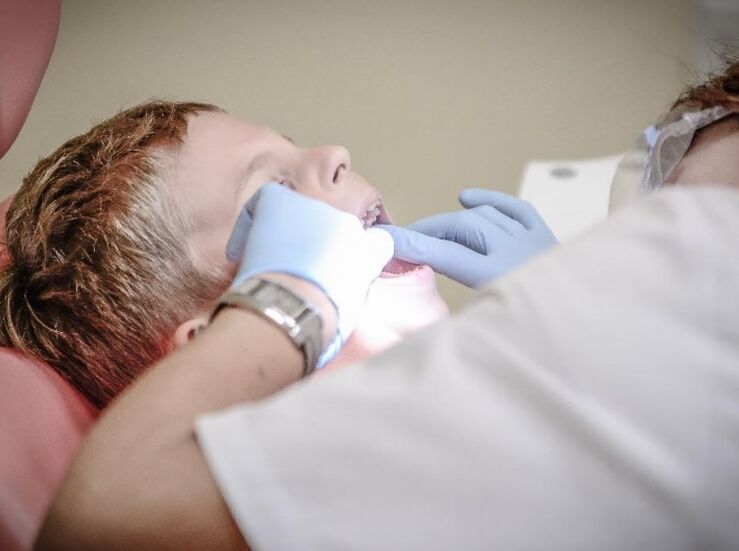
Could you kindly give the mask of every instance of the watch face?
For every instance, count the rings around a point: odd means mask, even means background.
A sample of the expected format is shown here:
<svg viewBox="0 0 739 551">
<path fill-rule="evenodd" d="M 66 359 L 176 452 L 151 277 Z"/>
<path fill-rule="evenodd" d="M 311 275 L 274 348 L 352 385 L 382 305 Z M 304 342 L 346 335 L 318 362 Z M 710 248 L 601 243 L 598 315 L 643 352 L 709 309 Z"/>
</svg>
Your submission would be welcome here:
<svg viewBox="0 0 739 551">
<path fill-rule="evenodd" d="M 305 304 L 302 300 L 288 292 L 276 287 L 270 287 L 263 288 L 261 293 L 260 300 L 270 303 L 276 308 L 280 309 L 286 314 L 296 318 L 305 308 Z"/>
</svg>

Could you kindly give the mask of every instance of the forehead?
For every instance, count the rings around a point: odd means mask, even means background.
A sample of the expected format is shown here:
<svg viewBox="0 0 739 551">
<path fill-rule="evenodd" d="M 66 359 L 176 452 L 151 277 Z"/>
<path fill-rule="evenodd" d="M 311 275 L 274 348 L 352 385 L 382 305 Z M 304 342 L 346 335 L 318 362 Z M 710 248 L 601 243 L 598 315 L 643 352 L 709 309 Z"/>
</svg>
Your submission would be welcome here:
<svg viewBox="0 0 739 551">
<path fill-rule="evenodd" d="M 691 150 L 697 150 L 725 138 L 731 140 L 736 140 L 739 136 L 739 114 L 734 114 L 715 122 L 697 131 L 691 146 Z"/>
<path fill-rule="evenodd" d="M 202 185 L 207 182 L 234 182 L 254 160 L 258 156 L 267 152 L 273 153 L 281 151 L 287 142 L 280 134 L 265 126 L 221 112 L 201 112 L 188 119 L 188 127 L 182 145 L 176 153 L 174 161 L 177 186 L 187 183 L 194 185 Z"/>
<path fill-rule="evenodd" d="M 185 147 L 189 146 L 197 149 L 221 146 L 225 143 L 232 143 L 236 141 L 247 141 L 275 137 L 280 135 L 269 128 L 222 112 L 201 112 L 192 116 L 188 122 L 188 127 L 185 139 Z"/>
</svg>

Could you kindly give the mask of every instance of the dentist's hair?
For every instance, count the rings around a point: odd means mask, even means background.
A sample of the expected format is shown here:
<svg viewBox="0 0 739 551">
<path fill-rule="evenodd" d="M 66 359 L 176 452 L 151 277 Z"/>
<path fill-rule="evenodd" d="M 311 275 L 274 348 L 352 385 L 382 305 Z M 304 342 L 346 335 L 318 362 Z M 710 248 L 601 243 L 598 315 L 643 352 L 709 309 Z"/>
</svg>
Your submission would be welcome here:
<svg viewBox="0 0 739 551">
<path fill-rule="evenodd" d="M 696 111 L 720 106 L 739 111 L 739 54 L 735 59 L 727 58 L 721 71 L 715 73 L 702 83 L 689 87 L 684 91 L 671 108 L 686 107 Z"/>
<path fill-rule="evenodd" d="M 739 55 L 726 56 L 723 68 L 709 76 L 704 82 L 687 88 L 673 105 L 671 109 L 687 109 L 693 111 L 698 111 L 715 107 L 724 107 L 732 111 L 730 115 L 699 129 L 694 135 L 688 152 L 695 151 L 708 132 L 718 130 L 733 134 L 739 131 Z M 733 184 L 737 186 L 737 180 Z"/>
<path fill-rule="evenodd" d="M 196 266 L 188 246 L 189 221 L 184 217 L 175 193 L 165 187 L 167 172 L 186 134 L 189 117 L 199 112 L 221 110 L 209 104 L 153 101 L 122 112 L 68 141 L 48 157 L 41 160 L 25 178 L 6 215 L 5 240 L 9 260 L 0 270 L 0 345 L 14 347 L 48 363 L 97 407 L 103 407 L 130 383 L 137 374 L 167 353 L 168 339 L 177 326 L 211 301 L 227 286 L 226 275 L 206 266 Z"/>
</svg>

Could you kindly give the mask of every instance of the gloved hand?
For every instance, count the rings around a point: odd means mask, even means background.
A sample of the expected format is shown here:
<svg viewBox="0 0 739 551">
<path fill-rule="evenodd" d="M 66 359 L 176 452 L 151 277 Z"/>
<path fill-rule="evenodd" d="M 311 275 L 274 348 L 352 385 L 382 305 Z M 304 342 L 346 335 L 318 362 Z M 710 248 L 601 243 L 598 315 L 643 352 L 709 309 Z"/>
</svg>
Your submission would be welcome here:
<svg viewBox="0 0 739 551">
<path fill-rule="evenodd" d="M 309 281 L 322 290 L 335 306 L 337 313 L 337 335 L 319 359 L 320 368 L 336 355 L 356 325 L 369 287 L 393 255 L 393 241 L 385 231 L 373 228 L 366 230 L 357 217 L 300 194 L 275 183 L 267 183 L 243 207 L 227 245 L 227 256 L 231 261 L 240 263 L 233 287 L 251 277 L 268 272 L 284 273 Z"/>
<path fill-rule="evenodd" d="M 539 252 L 558 242 L 539 214 L 530 203 L 500 192 L 481 189 L 466 189 L 459 195 L 459 201 L 467 210 L 435 215 L 421 220 L 405 228 L 394 226 L 375 226 L 387 231 L 394 237 L 396 258 L 418 264 L 428 264 L 436 271 L 469 287 L 476 288 L 507 272 Z"/>
</svg>

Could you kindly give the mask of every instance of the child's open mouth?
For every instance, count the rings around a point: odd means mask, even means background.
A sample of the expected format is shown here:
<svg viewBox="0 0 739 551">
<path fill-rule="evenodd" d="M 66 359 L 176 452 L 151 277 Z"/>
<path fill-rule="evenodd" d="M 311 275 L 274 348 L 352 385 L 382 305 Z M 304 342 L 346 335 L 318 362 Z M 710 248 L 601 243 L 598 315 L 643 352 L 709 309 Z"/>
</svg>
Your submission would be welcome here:
<svg viewBox="0 0 739 551">
<path fill-rule="evenodd" d="M 422 268 L 422 266 L 401 260 L 393 257 L 388 264 L 383 269 L 380 275 L 381 278 L 389 278 L 401 276 Z"/>
<path fill-rule="evenodd" d="M 367 207 L 364 215 L 360 218 L 364 225 L 365 230 L 377 224 L 391 224 L 392 222 L 383 205 L 382 200 L 378 198 Z M 422 266 L 394 258 L 393 257 L 383 269 L 380 277 L 385 278 L 390 278 L 405 275 L 421 267 Z"/>
</svg>

